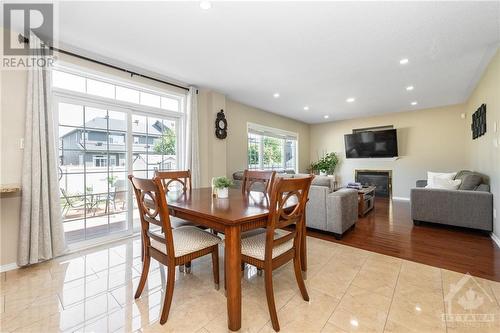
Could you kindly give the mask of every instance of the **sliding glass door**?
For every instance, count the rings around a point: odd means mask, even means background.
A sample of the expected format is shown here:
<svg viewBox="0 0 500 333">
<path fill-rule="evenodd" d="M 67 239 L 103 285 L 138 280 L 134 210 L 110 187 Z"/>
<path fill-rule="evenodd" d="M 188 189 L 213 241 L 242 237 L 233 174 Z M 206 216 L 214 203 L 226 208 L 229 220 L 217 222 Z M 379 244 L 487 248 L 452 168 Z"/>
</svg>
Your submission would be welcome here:
<svg viewBox="0 0 500 333">
<path fill-rule="evenodd" d="M 97 239 L 111 238 L 129 234 L 139 230 L 139 220 L 132 189 L 127 178 L 129 174 L 144 178 L 152 178 L 156 170 L 171 170 L 181 168 L 182 141 L 186 95 L 158 88 L 135 84 L 117 78 L 104 76 L 61 65 L 52 70 L 52 88 L 59 141 L 59 177 L 61 211 L 67 242 L 71 244 L 80 243 L 94 244 Z"/>
<path fill-rule="evenodd" d="M 104 106 L 98 106 L 73 100 L 61 100 L 57 102 L 59 146 L 59 180 L 61 207 L 66 238 L 69 243 L 100 237 L 114 233 L 125 232 L 130 228 L 127 222 L 128 206 L 127 173 L 128 148 L 127 141 L 127 125 L 128 117 L 126 111 L 112 110 Z"/>
<path fill-rule="evenodd" d="M 81 242 L 103 237 L 131 233 L 139 228 L 139 219 L 135 202 L 127 177 L 129 173 L 142 178 L 152 178 L 156 170 L 170 170 L 177 169 L 179 164 L 178 147 L 178 119 L 140 113 L 132 109 L 122 109 L 101 104 L 68 98 L 56 98 L 58 121 L 59 151 L 59 174 L 60 198 L 64 229 L 68 243 Z"/>
<path fill-rule="evenodd" d="M 169 170 L 174 170 L 178 168 L 178 140 L 177 121 L 174 119 L 133 113 L 131 119 L 132 147 L 132 174 L 137 177 L 144 178 L 152 178 L 156 170 L 162 171 Z M 140 224 L 139 215 L 136 203 L 135 196 L 133 202 L 133 215 L 134 229 L 138 229 Z"/>
</svg>

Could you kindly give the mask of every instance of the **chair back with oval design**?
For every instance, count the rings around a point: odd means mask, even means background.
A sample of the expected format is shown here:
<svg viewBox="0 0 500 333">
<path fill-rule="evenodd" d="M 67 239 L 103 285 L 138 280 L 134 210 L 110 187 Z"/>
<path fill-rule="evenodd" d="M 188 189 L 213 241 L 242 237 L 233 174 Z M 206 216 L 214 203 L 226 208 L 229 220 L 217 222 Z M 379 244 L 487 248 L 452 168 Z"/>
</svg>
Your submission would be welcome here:
<svg viewBox="0 0 500 333">
<path fill-rule="evenodd" d="M 191 189 L 192 184 L 191 183 L 191 173 L 189 169 L 188 170 L 178 171 L 161 171 L 155 170 L 155 177 L 160 178 L 166 193 L 170 190 L 170 187 L 176 183 L 182 186 L 182 191 L 186 191 Z"/>
<path fill-rule="evenodd" d="M 151 246 L 151 238 L 166 245 L 167 257 L 175 258 L 172 231 L 164 187 L 160 178 L 146 179 L 139 178 L 129 175 L 128 177 L 132 184 L 136 198 L 141 221 L 141 236 L 143 240 L 144 250 L 148 251 Z M 150 231 L 150 223 L 160 227 L 164 237 L 162 237 Z"/>
<path fill-rule="evenodd" d="M 267 225 L 266 245 L 265 256 L 266 259 L 272 259 L 272 254 L 273 248 L 277 246 L 293 239 L 294 249 L 300 248 L 300 242 L 304 226 L 306 205 L 308 200 L 308 195 L 311 183 L 314 176 L 299 178 L 276 178 L 272 186 L 270 204 L 270 212 Z M 275 238 L 275 229 L 281 229 L 295 224 L 295 228 L 287 235 L 279 238 Z"/>
<path fill-rule="evenodd" d="M 251 191 L 254 185 L 260 183 L 264 186 L 264 192 L 270 195 L 270 192 L 276 173 L 275 171 L 265 171 L 249 170 L 245 170 L 243 175 L 242 192 L 244 195 Z"/>
</svg>

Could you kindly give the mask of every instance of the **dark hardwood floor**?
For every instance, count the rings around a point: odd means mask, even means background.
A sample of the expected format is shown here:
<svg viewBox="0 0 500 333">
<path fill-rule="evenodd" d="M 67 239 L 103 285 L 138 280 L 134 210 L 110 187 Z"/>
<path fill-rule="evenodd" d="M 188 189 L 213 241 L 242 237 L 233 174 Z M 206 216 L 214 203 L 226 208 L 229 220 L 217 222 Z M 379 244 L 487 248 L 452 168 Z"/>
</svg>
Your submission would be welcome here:
<svg viewBox="0 0 500 333">
<path fill-rule="evenodd" d="M 332 235 L 308 229 L 308 235 L 354 247 L 454 271 L 465 273 L 500 282 L 500 250 L 488 234 L 472 230 L 425 223 L 419 226 L 414 226 L 410 216 L 410 202 L 398 201 L 393 201 L 383 198 L 376 198 L 375 209 L 359 220 L 354 228 L 346 232 L 341 240 L 336 240 Z"/>
</svg>

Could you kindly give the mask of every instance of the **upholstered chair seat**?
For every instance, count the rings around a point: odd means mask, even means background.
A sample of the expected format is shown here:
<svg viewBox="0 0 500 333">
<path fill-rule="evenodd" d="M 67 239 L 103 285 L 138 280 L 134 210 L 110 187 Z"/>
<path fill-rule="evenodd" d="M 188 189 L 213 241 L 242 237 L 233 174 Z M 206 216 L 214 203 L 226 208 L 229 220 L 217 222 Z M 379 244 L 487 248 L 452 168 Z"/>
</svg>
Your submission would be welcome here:
<svg viewBox="0 0 500 333">
<path fill-rule="evenodd" d="M 266 240 L 266 233 L 264 229 L 264 232 L 259 234 L 242 239 L 241 244 L 242 250 L 242 254 L 250 257 L 258 259 L 263 261 L 265 256 Z M 275 258 L 293 248 L 293 238 L 285 242 L 274 247 L 272 253 L 272 258 Z M 290 232 L 279 229 L 274 230 L 274 240 L 276 240 L 290 234 Z"/>
<path fill-rule="evenodd" d="M 183 226 L 172 230 L 173 241 L 174 245 L 175 257 L 180 257 L 218 244 L 221 242 L 221 238 L 210 233 L 193 226 Z M 166 245 L 151 237 L 151 246 L 156 249 L 166 254 L 167 254 Z M 164 236 L 159 230 L 151 233 L 164 239 Z"/>
</svg>

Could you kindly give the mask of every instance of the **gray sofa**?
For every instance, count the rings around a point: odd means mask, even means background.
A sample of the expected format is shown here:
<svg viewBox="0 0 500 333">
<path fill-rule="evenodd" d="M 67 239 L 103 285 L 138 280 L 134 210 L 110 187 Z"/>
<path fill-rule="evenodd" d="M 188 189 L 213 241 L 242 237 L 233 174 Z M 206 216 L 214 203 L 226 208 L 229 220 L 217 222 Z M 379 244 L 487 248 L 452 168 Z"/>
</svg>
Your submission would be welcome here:
<svg viewBox="0 0 500 333">
<path fill-rule="evenodd" d="M 463 170 L 456 174 L 455 179 L 461 178 L 462 182 L 458 190 L 449 190 L 425 188 L 427 184 L 427 180 L 418 180 L 415 188 L 411 190 L 411 215 L 415 225 L 419 225 L 422 222 L 429 222 L 476 229 L 491 232 L 493 227 L 493 194 L 490 192 L 486 177 L 474 172 Z"/>
<path fill-rule="evenodd" d="M 306 211 L 306 227 L 326 231 L 331 233 L 339 240 L 348 229 L 355 226 L 358 219 L 358 195 L 356 190 L 348 189 L 342 189 L 336 190 L 336 183 L 334 178 L 323 176 L 317 176 L 313 179 L 309 193 L 309 199 Z M 233 172 L 234 187 L 241 188 L 243 176 L 243 171 Z M 304 174 L 295 174 L 294 171 L 287 170 L 286 172 L 277 172 L 278 176 L 294 178 L 307 176 Z M 255 184 L 253 189 L 257 191 L 263 191 L 261 184 Z"/>
</svg>

